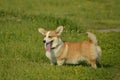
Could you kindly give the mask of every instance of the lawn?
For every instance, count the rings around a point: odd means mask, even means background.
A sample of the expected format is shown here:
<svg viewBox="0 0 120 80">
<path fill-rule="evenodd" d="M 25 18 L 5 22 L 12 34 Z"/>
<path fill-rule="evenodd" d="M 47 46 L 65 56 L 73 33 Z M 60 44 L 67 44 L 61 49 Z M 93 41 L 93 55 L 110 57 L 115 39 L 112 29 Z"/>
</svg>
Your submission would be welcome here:
<svg viewBox="0 0 120 80">
<path fill-rule="evenodd" d="M 0 0 L 0 80 L 120 80 L 120 57 L 119 59 L 120 53 L 120 32 L 114 32 L 102 33 L 97 30 L 101 29 L 120 28 L 120 10 L 119 0 L 110 0 L 112 1 L 106 0 L 75 0 L 77 1 L 71 0 L 63 0 L 65 1 L 57 0 L 56 1 L 50 0 Z M 88 65 L 75 65 L 55 66 L 51 66 L 49 61 L 45 55 L 45 52 L 44 45 L 42 42 L 43 37 L 38 31 L 38 27 L 42 27 L 46 29 L 54 29 L 60 25 L 64 25 L 64 31 L 61 37 L 64 41 L 76 42 L 85 40 L 87 38 L 86 31 L 91 31 L 96 34 L 97 38 L 98 38 L 98 42 L 102 49 L 102 54 L 100 64 L 101 62 L 101 67 L 97 68 L 96 70 L 92 68 Z"/>
</svg>

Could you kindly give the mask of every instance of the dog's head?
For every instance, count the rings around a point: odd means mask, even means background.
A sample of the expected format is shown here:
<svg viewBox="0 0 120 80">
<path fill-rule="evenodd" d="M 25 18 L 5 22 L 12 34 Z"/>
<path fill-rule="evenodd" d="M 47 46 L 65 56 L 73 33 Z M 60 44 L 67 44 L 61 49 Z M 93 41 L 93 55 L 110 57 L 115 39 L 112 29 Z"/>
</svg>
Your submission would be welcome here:
<svg viewBox="0 0 120 80">
<path fill-rule="evenodd" d="M 57 29 L 53 30 L 46 30 L 42 28 L 37 29 L 39 30 L 39 31 L 44 37 L 43 41 L 45 45 L 46 51 L 49 51 L 54 48 L 58 46 L 61 42 L 60 36 L 63 30 L 63 26 L 59 26 Z"/>
</svg>

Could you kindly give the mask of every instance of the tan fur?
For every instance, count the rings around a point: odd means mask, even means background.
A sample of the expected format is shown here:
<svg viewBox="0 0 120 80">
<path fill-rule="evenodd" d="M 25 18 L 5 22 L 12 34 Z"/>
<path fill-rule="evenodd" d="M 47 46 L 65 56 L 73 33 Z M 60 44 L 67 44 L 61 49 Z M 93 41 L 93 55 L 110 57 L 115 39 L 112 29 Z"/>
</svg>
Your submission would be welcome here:
<svg viewBox="0 0 120 80">
<path fill-rule="evenodd" d="M 100 46 L 97 45 L 97 41 L 96 37 L 93 33 L 87 32 L 88 33 L 88 37 L 89 39 L 85 41 L 81 42 L 62 42 L 61 38 L 60 40 L 60 35 L 63 29 L 63 27 L 58 27 L 57 30 L 51 31 L 50 31 L 49 35 L 54 41 L 53 40 L 53 45 L 56 44 L 59 46 L 55 48 L 48 52 L 46 52 L 46 56 L 50 59 L 51 63 L 53 64 L 57 63 L 58 65 L 69 64 L 79 64 L 80 62 L 85 60 L 86 61 L 94 68 L 97 68 L 96 64 L 99 63 L 99 59 L 101 55 L 101 50 Z M 44 31 L 40 33 L 46 32 L 47 31 Z"/>
<path fill-rule="evenodd" d="M 96 49 L 95 51 L 96 47 L 93 43 L 92 43 L 89 41 L 86 41 L 82 42 L 75 42 L 77 43 L 64 42 L 64 47 L 65 47 L 63 51 L 63 49 L 61 50 L 64 52 L 65 48 L 66 49 L 65 45 L 66 46 L 67 45 L 69 47 L 67 47 L 67 51 L 65 53 L 59 53 L 62 54 L 56 59 L 59 60 L 63 60 L 64 58 L 65 62 L 65 63 L 72 64 L 79 64 L 79 61 L 87 60 L 91 65 L 92 67 L 96 67 L 96 55 L 97 57 L 96 53 Z"/>
</svg>

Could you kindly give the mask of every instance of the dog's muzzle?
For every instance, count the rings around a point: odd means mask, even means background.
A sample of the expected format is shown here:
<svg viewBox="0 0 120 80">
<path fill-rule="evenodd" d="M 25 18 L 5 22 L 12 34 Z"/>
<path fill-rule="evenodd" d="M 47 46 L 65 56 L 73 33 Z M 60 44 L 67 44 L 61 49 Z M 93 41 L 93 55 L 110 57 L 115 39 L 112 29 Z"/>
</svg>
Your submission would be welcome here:
<svg viewBox="0 0 120 80">
<path fill-rule="evenodd" d="M 46 40 L 43 40 L 43 43 L 46 43 Z"/>
<path fill-rule="evenodd" d="M 43 40 L 43 42 L 45 45 L 45 47 L 46 51 L 50 51 L 52 48 L 52 46 L 53 40 L 49 42 L 48 42 L 45 40 Z"/>
</svg>

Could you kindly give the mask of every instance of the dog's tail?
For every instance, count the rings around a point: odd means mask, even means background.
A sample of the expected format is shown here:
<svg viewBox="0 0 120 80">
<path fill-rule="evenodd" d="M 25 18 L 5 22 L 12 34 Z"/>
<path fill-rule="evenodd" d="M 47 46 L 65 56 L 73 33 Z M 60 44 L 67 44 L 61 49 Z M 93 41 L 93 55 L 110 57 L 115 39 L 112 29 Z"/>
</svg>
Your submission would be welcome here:
<svg viewBox="0 0 120 80">
<path fill-rule="evenodd" d="M 91 42 L 96 45 L 97 54 L 96 55 L 96 59 L 99 66 L 99 63 L 100 57 L 102 53 L 101 47 L 99 45 L 98 47 L 96 35 L 90 32 L 87 32 L 90 43 Z"/>
<path fill-rule="evenodd" d="M 96 45 L 97 45 L 97 40 L 96 35 L 90 32 L 87 32 L 89 40 Z"/>
</svg>

